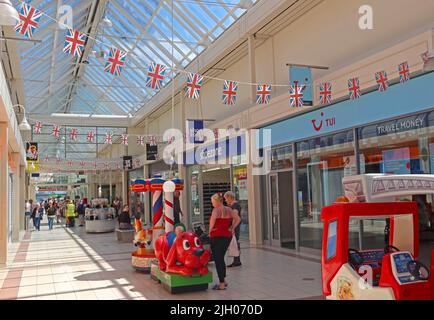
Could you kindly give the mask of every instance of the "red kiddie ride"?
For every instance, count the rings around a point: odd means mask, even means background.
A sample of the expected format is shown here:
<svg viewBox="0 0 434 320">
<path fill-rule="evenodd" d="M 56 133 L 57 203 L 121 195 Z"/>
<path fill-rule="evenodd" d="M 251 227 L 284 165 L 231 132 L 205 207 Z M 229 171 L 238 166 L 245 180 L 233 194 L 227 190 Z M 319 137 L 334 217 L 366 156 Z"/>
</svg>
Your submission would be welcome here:
<svg viewBox="0 0 434 320">
<path fill-rule="evenodd" d="M 328 299 L 347 300 L 372 299 L 419 300 L 434 300 L 434 249 L 431 251 L 431 271 L 418 260 L 419 252 L 419 232 L 418 209 L 416 202 L 390 202 L 391 198 L 402 195 L 415 194 L 425 194 L 434 192 L 434 175 L 362 175 L 343 178 L 345 198 L 353 202 L 339 202 L 323 208 L 321 218 L 324 223 L 322 249 L 322 276 L 323 294 Z M 387 243 L 380 248 L 359 250 L 354 248 L 355 236 L 349 231 L 356 226 L 350 222 L 369 219 L 381 220 L 389 219 L 389 231 L 386 237 Z M 378 247 L 378 239 L 366 239 Z M 387 200 L 383 202 L 374 202 L 379 200 Z"/>
</svg>

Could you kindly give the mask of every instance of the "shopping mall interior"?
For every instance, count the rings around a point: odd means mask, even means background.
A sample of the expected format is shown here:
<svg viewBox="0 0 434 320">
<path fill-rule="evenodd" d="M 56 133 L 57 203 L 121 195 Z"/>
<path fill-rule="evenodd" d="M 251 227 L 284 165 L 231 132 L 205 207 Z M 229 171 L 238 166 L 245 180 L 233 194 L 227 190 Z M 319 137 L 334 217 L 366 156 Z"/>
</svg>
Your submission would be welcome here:
<svg viewBox="0 0 434 320">
<path fill-rule="evenodd" d="M 0 300 L 309 300 L 346 299 L 434 299 L 434 51 L 434 1 L 366 0 L 0 0 Z"/>
</svg>

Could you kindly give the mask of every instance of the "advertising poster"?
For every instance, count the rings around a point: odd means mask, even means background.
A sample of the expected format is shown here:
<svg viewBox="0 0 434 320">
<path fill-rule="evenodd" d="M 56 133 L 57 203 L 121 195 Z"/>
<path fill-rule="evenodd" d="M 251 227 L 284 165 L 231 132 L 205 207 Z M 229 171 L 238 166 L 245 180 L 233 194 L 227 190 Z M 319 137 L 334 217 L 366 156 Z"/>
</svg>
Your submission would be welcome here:
<svg viewBox="0 0 434 320">
<path fill-rule="evenodd" d="M 146 159 L 149 161 L 155 160 L 157 159 L 158 151 L 158 147 L 157 145 L 153 146 L 149 145 L 151 144 L 146 144 Z"/>
<path fill-rule="evenodd" d="M 385 150 L 382 152 L 383 162 L 383 173 L 394 174 L 411 174 L 410 157 L 410 148 L 399 148 L 397 149 Z"/>
<path fill-rule="evenodd" d="M 32 142 L 27 142 L 26 145 L 26 160 L 29 161 L 35 161 L 35 162 L 39 160 L 38 157 L 38 143 Z"/>
<path fill-rule="evenodd" d="M 123 159 L 123 166 L 124 170 L 131 170 L 133 168 L 132 163 L 132 156 L 124 156 Z"/>
</svg>

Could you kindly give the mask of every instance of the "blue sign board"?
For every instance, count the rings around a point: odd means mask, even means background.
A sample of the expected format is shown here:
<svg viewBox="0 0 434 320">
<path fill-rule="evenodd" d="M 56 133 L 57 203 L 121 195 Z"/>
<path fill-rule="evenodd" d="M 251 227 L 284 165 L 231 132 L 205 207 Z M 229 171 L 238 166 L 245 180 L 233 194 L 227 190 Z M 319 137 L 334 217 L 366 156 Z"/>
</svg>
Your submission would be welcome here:
<svg viewBox="0 0 434 320">
<path fill-rule="evenodd" d="M 312 91 L 313 93 L 312 87 L 312 83 L 311 68 L 309 67 L 305 67 L 291 66 L 289 69 L 289 73 L 290 81 L 291 85 L 294 85 L 294 82 L 298 82 L 299 85 L 305 85 L 305 87 L 303 91 L 303 98 L 302 98 L 304 105 L 312 105 Z"/>
<path fill-rule="evenodd" d="M 200 144 L 204 142 L 203 134 L 202 136 L 196 136 L 196 135 L 199 130 L 203 130 L 204 126 L 204 121 L 202 120 L 187 120 L 187 129 L 188 139 L 189 143 L 198 144 Z"/>
<path fill-rule="evenodd" d="M 214 143 L 203 145 L 193 150 L 184 153 L 184 164 L 188 165 L 199 164 L 215 163 L 219 161 L 226 160 L 231 157 L 239 155 L 245 154 L 246 150 L 246 140 L 245 135 L 242 135 L 228 139 L 229 138 Z"/>
<path fill-rule="evenodd" d="M 323 108 L 302 114 L 267 126 L 261 129 L 271 129 L 272 146 L 304 139 L 358 126 L 376 122 L 403 115 L 433 108 L 434 104 L 434 72 L 431 73 L 411 79 L 407 83 L 392 85 L 386 92 L 372 92 L 362 95 L 361 98 L 354 100 L 348 100 Z M 262 148 L 262 143 L 258 134 L 256 140 L 258 146 Z"/>
</svg>

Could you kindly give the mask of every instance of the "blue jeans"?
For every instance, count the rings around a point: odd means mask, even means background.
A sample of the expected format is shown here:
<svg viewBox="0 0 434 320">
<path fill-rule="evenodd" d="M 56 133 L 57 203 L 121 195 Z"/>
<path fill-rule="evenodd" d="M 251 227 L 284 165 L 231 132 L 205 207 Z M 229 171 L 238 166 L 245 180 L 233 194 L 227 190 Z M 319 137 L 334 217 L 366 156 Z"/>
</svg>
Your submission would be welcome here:
<svg viewBox="0 0 434 320">
<path fill-rule="evenodd" d="M 48 216 L 48 224 L 49 230 L 52 230 L 53 229 L 54 217 Z"/>
<path fill-rule="evenodd" d="M 39 231 L 40 229 L 40 217 L 34 217 L 33 220 L 33 222 L 35 229 Z"/>
</svg>

